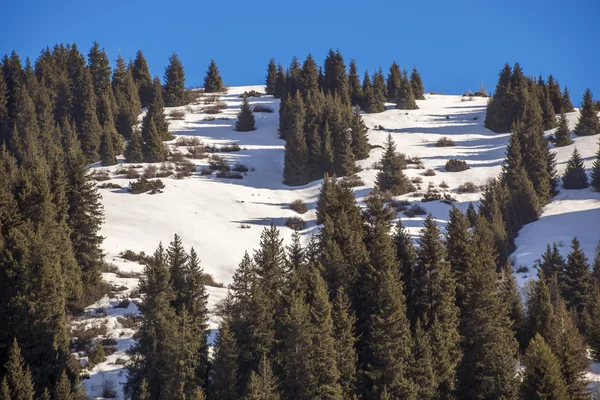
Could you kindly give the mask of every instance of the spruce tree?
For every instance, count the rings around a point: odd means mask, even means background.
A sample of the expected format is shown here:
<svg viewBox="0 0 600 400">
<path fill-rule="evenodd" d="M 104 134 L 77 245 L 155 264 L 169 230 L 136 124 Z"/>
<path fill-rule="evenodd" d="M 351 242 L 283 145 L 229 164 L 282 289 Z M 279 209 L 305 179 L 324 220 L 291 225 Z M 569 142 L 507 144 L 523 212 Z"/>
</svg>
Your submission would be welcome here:
<svg viewBox="0 0 600 400">
<path fill-rule="evenodd" d="M 553 277 L 562 278 L 562 274 L 564 273 L 565 263 L 564 259 L 559 252 L 557 243 L 553 241 L 552 247 L 548 244 L 545 252 L 542 256 L 542 260 L 539 264 L 539 268 L 543 274 L 546 280 L 551 280 Z"/>
<path fill-rule="evenodd" d="M 570 308 L 575 308 L 579 316 L 581 316 L 589 300 L 591 294 L 592 286 L 590 268 L 585 255 L 580 247 L 578 239 L 574 236 L 571 246 L 572 251 L 568 254 L 563 276 L 560 280 L 562 283 L 563 295 L 566 305 Z"/>
<path fill-rule="evenodd" d="M 583 96 L 582 105 L 580 109 L 578 121 L 574 129 L 574 133 L 578 136 L 587 136 L 600 134 L 600 120 L 594 107 L 594 105 L 591 91 L 587 89 Z"/>
<path fill-rule="evenodd" d="M 302 69 L 300 73 L 299 85 L 299 89 L 305 101 L 311 96 L 315 95 L 319 90 L 318 81 L 318 77 L 319 73 L 317 65 L 314 59 L 311 54 L 309 54 L 302 65 Z"/>
<path fill-rule="evenodd" d="M 411 83 L 408 79 L 406 69 L 403 72 L 400 89 L 398 90 L 396 100 L 396 108 L 398 109 L 411 110 L 418 109 L 412 87 Z"/>
<path fill-rule="evenodd" d="M 5 376 L 10 392 L 11 398 L 17 400 L 33 400 L 35 395 L 31 372 L 30 371 L 21 355 L 21 350 L 15 338 L 9 352 L 8 359 L 4 366 L 5 372 Z"/>
<path fill-rule="evenodd" d="M 563 104 L 563 100 L 561 92 L 559 83 L 554 79 L 553 75 L 549 75 L 547 81 L 547 86 L 549 90 L 550 100 L 553 106 L 555 114 L 559 114 L 564 111 L 569 112 L 573 110 L 564 110 Z"/>
<path fill-rule="evenodd" d="M 592 164 L 591 179 L 590 183 L 593 188 L 597 190 L 600 190 L 600 146 L 596 154 L 596 158 Z"/>
<path fill-rule="evenodd" d="M 410 234 L 403 224 L 400 218 L 398 220 L 393 235 L 392 239 L 396 248 L 396 257 L 399 263 L 399 276 L 403 283 L 404 293 L 406 298 L 413 298 L 413 291 L 414 287 L 412 279 L 414 267 L 416 260 L 416 252 L 413 245 L 413 240 Z"/>
<path fill-rule="evenodd" d="M 56 385 L 54 392 L 54 400 L 76 400 L 72 393 L 71 384 L 64 370 L 60 378 L 60 379 Z"/>
<path fill-rule="evenodd" d="M 584 165 L 583 161 L 576 147 L 572 153 L 570 159 L 569 159 L 562 178 L 563 182 L 564 189 L 583 189 L 589 187 L 587 176 Z"/>
<path fill-rule="evenodd" d="M 569 112 L 573 112 L 574 108 L 572 103 L 570 97 L 569 91 L 567 86 L 565 86 L 564 89 L 562 96 L 562 112 L 568 113 Z"/>
<path fill-rule="evenodd" d="M 352 140 L 351 141 L 352 149 L 356 160 L 360 160 L 368 158 L 370 149 L 368 138 L 368 129 L 365 124 L 360 113 L 360 109 L 356 106 L 353 110 L 353 116 L 350 127 Z"/>
<path fill-rule="evenodd" d="M 381 163 L 381 168 L 376 177 L 376 184 L 377 188 L 383 191 L 389 191 L 396 195 L 400 195 L 410 191 L 410 182 L 402 170 L 403 170 L 405 166 L 403 160 L 396 151 L 396 145 L 389 133 L 388 136 L 380 163 Z"/>
<path fill-rule="evenodd" d="M 541 76 L 538 79 L 537 83 L 534 87 L 534 90 L 537 90 L 537 95 L 540 106 L 542 110 L 543 126 L 545 131 L 556 127 L 555 110 L 551 100 L 549 91 L 548 87 Z"/>
<path fill-rule="evenodd" d="M 102 133 L 102 128 L 97 117 L 95 96 L 93 90 L 92 77 L 88 70 L 84 70 L 83 74 L 81 78 L 83 80 L 82 87 L 82 118 L 77 126 L 82 150 L 86 157 L 89 163 L 98 161 L 99 155 L 99 150 Z"/>
<path fill-rule="evenodd" d="M 470 224 L 466 216 L 457 208 L 453 206 L 449 215 L 449 220 L 446 229 L 446 240 L 447 254 L 446 259 L 450 264 L 453 275 L 456 282 L 456 303 L 459 308 L 462 307 L 465 295 L 464 292 L 465 274 L 469 257 L 469 243 L 470 237 L 469 232 Z"/>
<path fill-rule="evenodd" d="M 325 94 L 329 93 L 333 94 L 337 94 L 343 104 L 350 104 L 351 99 L 350 96 L 348 78 L 346 72 L 346 68 L 343 57 L 338 49 L 334 54 L 333 50 L 330 50 L 324 62 L 324 90 Z"/>
<path fill-rule="evenodd" d="M 143 162 L 143 146 L 141 132 L 137 127 L 133 132 L 131 138 L 128 142 L 124 154 L 126 162 L 131 163 L 139 163 Z"/>
<path fill-rule="evenodd" d="M 295 96 L 300 86 L 301 74 L 301 68 L 297 57 L 294 56 L 286 73 L 286 95 L 293 97 Z"/>
<path fill-rule="evenodd" d="M 593 288 L 589 306 L 590 323 L 586 333 L 588 343 L 591 350 L 591 356 L 594 361 L 598 362 L 600 359 L 600 286 L 598 282 L 594 282 L 594 286 Z"/>
<path fill-rule="evenodd" d="M 361 104 L 363 95 L 362 88 L 359 75 L 358 74 L 356 62 L 353 58 L 350 62 L 348 78 L 351 103 L 352 106 L 357 106 Z"/>
<path fill-rule="evenodd" d="M 489 102 L 486 114 L 485 127 L 495 132 L 508 132 L 513 122 L 511 98 L 512 98 L 511 81 L 512 70 L 508 62 L 499 73 L 499 77 L 494 94 Z"/>
<path fill-rule="evenodd" d="M 467 209 L 466 215 L 469 221 L 470 227 L 474 227 L 476 223 L 477 219 L 477 212 L 474 207 L 471 201 Z"/>
<path fill-rule="evenodd" d="M 309 169 L 308 149 L 303 129 L 305 120 L 305 108 L 301 97 L 299 93 L 291 100 L 294 113 L 291 117 L 289 131 L 285 146 L 284 161 L 284 183 L 291 186 L 295 186 L 302 185 L 307 183 Z"/>
<path fill-rule="evenodd" d="M 99 43 L 95 41 L 88 56 L 89 66 L 95 93 L 97 106 L 97 114 L 100 124 L 107 130 L 106 122 L 110 121 L 114 121 L 114 100 L 112 91 L 110 78 L 112 73 L 109 60 L 104 49 L 100 49 Z"/>
<path fill-rule="evenodd" d="M 342 396 L 345 400 L 351 398 L 355 394 L 357 354 L 355 348 L 356 337 L 355 334 L 355 328 L 356 318 L 350 306 L 350 302 L 348 297 L 341 287 L 337 292 L 336 296 L 333 301 L 333 308 L 332 312 L 333 324 L 333 333 L 336 365 L 340 375 L 339 381 L 341 386 Z"/>
<path fill-rule="evenodd" d="M 220 75 L 219 70 L 213 58 L 210 63 L 205 77 L 203 86 L 206 93 L 213 93 L 220 92 L 224 91 L 224 87 L 222 79 Z"/>
<path fill-rule="evenodd" d="M 150 102 L 147 112 L 142 121 L 142 140 L 145 142 L 149 140 L 149 135 L 148 130 L 149 124 L 149 120 L 152 119 L 158 131 L 159 136 L 164 140 L 170 140 L 171 138 L 168 129 L 168 123 L 164 111 L 163 96 L 162 98 L 163 89 L 159 79 L 155 76 L 152 87 Z"/>
<path fill-rule="evenodd" d="M 145 162 L 161 162 L 166 159 L 165 148 L 163 144 L 163 139 L 160 134 L 157 128 L 153 119 L 149 119 L 149 124 L 147 128 L 147 140 L 144 144 L 143 150 Z"/>
<path fill-rule="evenodd" d="M 102 136 L 100 146 L 100 157 L 102 166 L 106 166 L 115 165 L 117 162 L 114 148 L 112 138 L 109 134 L 105 131 Z"/>
<path fill-rule="evenodd" d="M 402 74 L 398 64 L 394 61 L 390 67 L 388 75 L 386 84 L 387 88 L 387 100 L 391 102 L 395 101 L 397 97 L 397 94 L 401 86 L 402 82 Z"/>
<path fill-rule="evenodd" d="M 163 79 L 164 83 L 164 98 L 165 106 L 170 107 L 177 107 L 185 104 L 185 74 L 183 66 L 179 58 L 175 52 L 170 57 L 168 66 L 166 67 Z"/>
<path fill-rule="evenodd" d="M 556 129 L 554 133 L 555 139 L 555 143 L 556 147 L 561 147 L 566 146 L 572 144 L 571 136 L 571 132 L 568 121 L 564 112 L 561 112 L 558 120 L 558 124 Z"/>
<path fill-rule="evenodd" d="M 0 400 L 11 400 L 11 394 L 6 377 L 4 377 L 0 383 Z"/>
<path fill-rule="evenodd" d="M 424 100 L 424 89 L 422 80 L 420 75 L 416 68 L 417 67 L 414 67 L 411 74 L 410 78 L 410 82 L 412 89 L 413 94 L 416 100 Z"/>
<path fill-rule="evenodd" d="M 238 114 L 237 119 L 235 126 L 235 130 L 242 132 L 247 132 L 251 131 L 256 130 L 254 114 L 250 106 L 247 98 L 243 98 L 241 109 Z"/>
<path fill-rule="evenodd" d="M 278 64 L 277 71 L 276 79 L 273 96 L 276 98 L 283 98 L 281 97 L 285 94 L 286 82 L 286 76 L 284 67 L 280 64 Z"/>
<path fill-rule="evenodd" d="M 152 96 L 152 80 L 146 60 L 141 50 L 138 50 L 135 57 L 131 71 L 133 79 L 137 86 L 141 105 L 142 108 L 146 107 L 150 104 Z"/>
<path fill-rule="evenodd" d="M 166 251 L 170 278 L 170 283 L 174 293 L 172 305 L 179 313 L 184 303 L 185 290 L 187 285 L 186 278 L 187 278 L 186 267 L 189 257 L 185 251 L 180 236 L 175 234 Z"/>
<path fill-rule="evenodd" d="M 248 400 L 279 400 L 280 398 L 277 387 L 278 383 L 275 376 L 273 374 L 271 366 L 266 354 L 263 354 L 259 365 L 256 371 L 253 371 L 250 378 L 248 393 L 245 398 Z"/>
<path fill-rule="evenodd" d="M 265 79 L 266 95 L 273 95 L 276 93 L 277 71 L 277 67 L 274 58 L 271 58 L 268 65 L 267 70 L 267 74 Z"/>
<path fill-rule="evenodd" d="M 373 89 L 380 103 L 383 104 L 387 101 L 387 89 L 384 75 L 381 67 L 373 73 Z"/>
<path fill-rule="evenodd" d="M 515 277 L 513 273 L 512 263 L 508 262 L 503 267 L 500 276 L 500 293 L 501 301 L 506 307 L 507 312 L 512 324 L 512 329 L 515 337 L 519 343 L 520 346 L 523 350 L 527 345 L 527 339 L 524 308 L 519 288 Z"/>
<path fill-rule="evenodd" d="M 137 120 L 141 110 L 140 100 L 137 87 L 133 78 L 130 70 L 126 68 L 125 62 L 120 55 L 117 60 L 117 66 L 113 73 L 112 87 L 114 94 L 116 107 L 115 118 L 115 125 L 118 131 L 124 138 L 129 139 L 133 130 L 134 125 L 137 125 Z"/>
<path fill-rule="evenodd" d="M 362 93 L 363 92 L 361 108 L 368 113 L 378 113 L 384 111 L 385 109 L 384 105 L 374 88 L 373 88 L 370 76 L 366 69 L 364 76 L 363 81 Z"/>
<path fill-rule="evenodd" d="M 540 334 L 536 334 L 529 344 L 524 361 L 525 367 L 525 371 L 521 388 L 521 398 L 525 400 L 549 399 L 556 400 L 567 400 L 570 398 L 567 392 L 567 388 L 561 372 L 561 366 L 557 359 L 544 339 Z"/>
</svg>

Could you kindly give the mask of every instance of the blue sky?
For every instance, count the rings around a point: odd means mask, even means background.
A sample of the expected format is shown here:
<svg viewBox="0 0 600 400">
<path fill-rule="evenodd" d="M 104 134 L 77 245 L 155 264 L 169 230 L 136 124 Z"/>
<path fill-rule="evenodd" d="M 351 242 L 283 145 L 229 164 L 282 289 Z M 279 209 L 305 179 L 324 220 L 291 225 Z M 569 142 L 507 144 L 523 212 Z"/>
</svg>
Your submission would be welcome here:
<svg viewBox="0 0 600 400">
<path fill-rule="evenodd" d="M 458 93 L 478 89 L 481 80 L 490 91 L 494 88 L 498 73 L 505 62 L 520 62 L 527 75 L 553 74 L 562 85 L 567 84 L 571 91 L 573 102 L 577 105 L 585 88 L 589 86 L 600 100 L 600 3 L 596 0 L 575 0 L 568 2 L 553 0 L 414 0 L 409 2 L 400 0 L 341 1 L 333 0 L 273 1 L 206 1 L 104 0 L 100 1 L 46 0 L 23 1 L 7 0 L 2 6 L 3 22 L 0 26 L 0 54 L 16 50 L 23 59 L 28 56 L 35 60 L 43 46 L 76 42 L 85 55 L 95 39 L 106 49 L 112 61 L 119 52 L 127 59 L 141 48 L 148 61 L 152 74 L 162 76 L 170 54 L 175 51 L 183 61 L 189 86 L 201 85 L 210 58 L 216 59 L 226 85 L 263 84 L 266 65 L 272 56 L 286 65 L 295 54 L 302 60 L 310 52 L 321 63 L 329 48 L 339 48 L 346 59 L 355 58 L 361 71 L 381 66 L 385 71 L 394 59 L 404 68 L 409 69 L 416 65 L 420 71 L 427 91 Z"/>
</svg>

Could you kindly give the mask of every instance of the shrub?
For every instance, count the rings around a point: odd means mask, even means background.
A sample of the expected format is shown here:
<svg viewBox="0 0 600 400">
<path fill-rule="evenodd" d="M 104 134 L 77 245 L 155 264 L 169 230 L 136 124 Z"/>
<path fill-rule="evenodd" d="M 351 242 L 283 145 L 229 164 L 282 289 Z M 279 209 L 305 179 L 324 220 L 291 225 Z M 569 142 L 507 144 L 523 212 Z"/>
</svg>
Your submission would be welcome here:
<svg viewBox="0 0 600 400">
<path fill-rule="evenodd" d="M 175 143 L 173 144 L 178 147 L 189 146 L 197 146 L 202 145 L 202 141 L 199 139 L 195 137 L 179 137 Z"/>
<path fill-rule="evenodd" d="M 126 178 L 131 179 L 136 179 L 140 177 L 140 173 L 133 167 L 131 167 L 127 170 L 126 174 Z"/>
<path fill-rule="evenodd" d="M 219 99 L 219 95 L 214 94 L 212 95 L 204 96 L 204 104 L 209 104 L 216 103 Z"/>
<path fill-rule="evenodd" d="M 134 314 L 127 314 L 127 315 L 120 317 L 117 318 L 117 320 L 121 325 L 123 328 L 136 330 L 140 327 L 142 317 Z"/>
<path fill-rule="evenodd" d="M 209 168 L 212 170 L 229 171 L 229 167 L 227 162 L 224 157 L 217 155 L 213 155 L 208 159 Z"/>
<path fill-rule="evenodd" d="M 115 273 L 119 271 L 118 267 L 115 265 L 111 263 L 104 261 L 102 264 L 100 273 Z"/>
<path fill-rule="evenodd" d="M 207 121 L 215 121 L 216 119 L 216 117 L 212 116 L 207 116 L 202 120 Z"/>
<path fill-rule="evenodd" d="M 474 184 L 472 182 L 468 181 L 461 185 L 457 188 L 457 193 L 461 194 L 462 193 L 474 193 L 478 192 L 479 188 Z"/>
<path fill-rule="evenodd" d="M 450 159 L 446 164 L 445 167 L 446 171 L 451 172 L 459 172 L 467 170 L 469 168 L 465 160 Z"/>
<path fill-rule="evenodd" d="M 245 165 L 238 162 L 239 163 L 236 163 L 232 169 L 234 171 L 244 173 L 249 171 L 249 168 Z"/>
<path fill-rule="evenodd" d="M 230 144 L 221 146 L 218 150 L 221 152 L 237 152 L 241 150 L 240 146 L 239 145 L 234 143 L 235 144 Z"/>
<path fill-rule="evenodd" d="M 177 179 L 182 179 L 180 178 L 191 176 L 196 169 L 196 165 L 192 162 L 186 159 L 182 161 L 177 163 L 176 162 L 175 170 L 176 174 L 175 175 Z"/>
<path fill-rule="evenodd" d="M 213 276 L 207 273 L 204 273 L 201 280 L 201 284 L 208 286 L 216 287 L 220 288 L 224 288 L 226 286 L 222 283 L 216 281 Z"/>
<path fill-rule="evenodd" d="M 257 104 L 253 106 L 253 112 L 256 113 L 273 113 L 274 111 L 275 110 L 271 107 L 265 105 Z"/>
<path fill-rule="evenodd" d="M 129 182 L 131 187 L 129 190 L 132 194 L 139 194 L 143 193 L 150 192 L 150 194 L 161 193 L 165 186 L 161 180 L 159 179 L 152 180 L 148 180 L 143 177 L 134 182 Z"/>
<path fill-rule="evenodd" d="M 288 227 L 294 230 L 295 231 L 299 231 L 304 229 L 305 227 L 305 221 L 298 217 L 291 217 L 289 218 L 288 218 L 285 224 Z"/>
<path fill-rule="evenodd" d="M 444 189 L 448 189 L 449 187 L 448 183 L 447 183 L 444 181 L 442 181 L 439 185 L 439 187 Z"/>
<path fill-rule="evenodd" d="M 144 170 L 143 175 L 143 177 L 147 179 L 154 178 L 156 175 L 157 170 L 156 166 L 152 165 L 150 165 Z"/>
<path fill-rule="evenodd" d="M 182 120 L 185 118 L 185 114 L 183 111 L 177 110 L 173 110 L 169 113 L 169 117 L 174 120 Z"/>
<path fill-rule="evenodd" d="M 250 90 L 252 91 L 246 91 L 239 96 L 238 98 L 258 97 L 261 97 L 261 93 L 254 90 Z"/>
<path fill-rule="evenodd" d="M 249 229 L 252 227 L 248 224 L 242 224 L 244 223 L 240 224 L 240 228 L 243 229 Z"/>
<path fill-rule="evenodd" d="M 177 150 L 176 150 L 172 152 L 171 151 L 168 157 L 169 161 L 176 162 L 181 162 L 185 160 L 185 155 Z"/>
<path fill-rule="evenodd" d="M 117 398 L 117 386 L 114 380 L 110 379 L 104 379 L 102 383 L 102 397 L 107 398 Z"/>
<path fill-rule="evenodd" d="M 409 208 L 404 211 L 404 214 L 408 217 L 413 217 L 427 214 L 425 208 L 417 204 L 412 204 Z"/>
<path fill-rule="evenodd" d="M 200 174 L 203 175 L 211 175 L 213 172 L 214 171 L 209 168 L 203 168 L 200 170 Z"/>
<path fill-rule="evenodd" d="M 307 212 L 308 208 L 306 204 L 303 200 L 299 199 L 298 199 L 289 204 L 289 208 L 299 214 L 303 214 Z"/>
<path fill-rule="evenodd" d="M 410 204 L 410 202 L 406 200 L 396 200 L 391 203 L 391 205 L 396 211 L 397 212 L 401 212 L 406 211 Z"/>
<path fill-rule="evenodd" d="M 91 345 L 92 340 L 96 337 L 105 335 L 108 333 L 107 320 L 102 321 L 96 321 L 90 325 L 85 323 L 78 324 L 73 327 L 71 331 L 72 343 L 72 347 L 74 351 L 88 351 Z"/>
<path fill-rule="evenodd" d="M 114 173 L 116 175 L 125 175 L 127 172 L 127 168 L 121 166 L 117 168 Z"/>
<path fill-rule="evenodd" d="M 128 299 L 124 299 L 115 306 L 115 308 L 128 308 L 130 304 L 130 300 Z"/>
<path fill-rule="evenodd" d="M 120 189 L 121 187 L 121 185 L 113 183 L 105 183 L 99 185 L 98 188 L 103 189 Z"/>
<path fill-rule="evenodd" d="M 516 269 L 516 273 L 525 273 L 529 272 L 529 270 L 527 266 L 520 266 Z"/>
<path fill-rule="evenodd" d="M 109 174 L 107 170 L 94 170 L 90 175 L 90 179 L 91 179 L 98 182 L 103 181 L 110 180 L 110 178 Z"/>
<path fill-rule="evenodd" d="M 205 146 L 198 145 L 196 146 L 190 147 L 188 150 L 188 157 L 195 159 L 201 159 L 207 156 L 204 147 Z"/>
<path fill-rule="evenodd" d="M 436 172 L 432 169 L 428 169 L 422 174 L 425 176 L 435 176 L 436 174 Z"/>
<path fill-rule="evenodd" d="M 347 176 L 342 179 L 341 184 L 345 186 L 346 187 L 350 187 L 350 188 L 354 187 L 363 186 L 365 185 L 364 181 L 357 175 L 350 175 L 352 176 Z"/>
<path fill-rule="evenodd" d="M 105 361 L 106 357 L 103 346 L 99 343 L 92 348 L 92 349 L 88 355 L 88 360 L 90 364 L 95 365 Z"/>
<path fill-rule="evenodd" d="M 419 184 L 423 183 L 423 179 L 420 177 L 416 177 L 412 178 L 411 182 L 414 184 Z"/>
<path fill-rule="evenodd" d="M 432 188 L 429 188 L 427 192 L 425 194 L 421 201 L 424 202 L 429 202 L 442 200 L 443 198 L 442 194 L 438 191 L 436 190 L 432 190 Z"/>
<path fill-rule="evenodd" d="M 144 251 L 137 253 L 131 250 L 126 250 L 120 253 L 119 252 L 119 257 L 131 262 L 135 262 L 141 264 L 146 264 L 150 258 L 150 257 L 146 255 Z"/>
<path fill-rule="evenodd" d="M 211 106 L 203 110 L 207 114 L 217 114 L 222 112 L 222 110 L 227 108 L 227 104 L 225 102 L 218 100 Z"/>
<path fill-rule="evenodd" d="M 450 147 L 455 146 L 455 142 L 449 138 L 447 137 L 443 137 L 436 142 L 435 147 Z"/>
<path fill-rule="evenodd" d="M 125 365 L 127 361 L 128 360 L 119 357 L 119 358 L 116 359 L 114 363 L 116 364 L 114 365 Z"/>
<path fill-rule="evenodd" d="M 220 171 L 216 173 L 216 177 L 220 178 L 233 179 L 243 179 L 243 175 L 242 174 L 238 172 L 226 171 Z"/>
</svg>

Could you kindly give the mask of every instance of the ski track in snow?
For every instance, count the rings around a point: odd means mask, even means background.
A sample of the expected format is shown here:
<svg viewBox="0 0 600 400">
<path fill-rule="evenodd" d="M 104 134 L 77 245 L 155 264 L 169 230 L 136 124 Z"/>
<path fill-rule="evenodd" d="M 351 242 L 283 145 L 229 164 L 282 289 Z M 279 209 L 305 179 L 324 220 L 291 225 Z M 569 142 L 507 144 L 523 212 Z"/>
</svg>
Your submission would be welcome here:
<svg viewBox="0 0 600 400">
<path fill-rule="evenodd" d="M 100 233 L 106 238 L 103 245 L 107 260 L 123 272 L 142 273 L 143 266 L 119 258 L 118 254 L 125 250 L 153 252 L 161 241 L 166 248 L 175 233 L 180 235 L 186 250 L 193 246 L 201 259 L 202 267 L 218 281 L 228 284 L 244 253 L 257 249 L 262 228 L 273 224 L 279 228 L 285 243 L 289 244 L 292 231 L 284 225 L 287 218 L 298 215 L 287 207 L 294 200 L 303 199 L 310 210 L 301 216 L 308 224 L 300 234 L 304 243 L 317 231 L 315 209 L 321 181 L 315 181 L 303 186 L 289 187 L 282 183 L 284 143 L 277 135 L 279 101 L 269 96 L 248 99 L 251 105 L 260 104 L 272 107 L 274 113 L 255 113 L 257 131 L 240 133 L 234 130 L 237 113 L 241 105 L 240 93 L 252 90 L 264 92 L 264 86 L 230 87 L 228 94 L 220 96 L 228 107 L 212 121 L 204 120 L 208 115 L 200 111 L 204 104 L 186 106 L 164 109 L 167 116 L 172 109 L 185 112 L 185 120 L 171 120 L 169 130 L 177 137 L 196 137 L 206 144 L 222 145 L 236 143 L 243 149 L 234 153 L 220 153 L 232 164 L 240 162 L 253 169 L 241 181 L 200 175 L 200 169 L 208 165 L 207 160 L 192 160 L 198 167 L 192 177 L 179 180 L 170 177 L 161 179 L 166 186 L 162 193 L 133 195 L 127 192 L 129 178 L 111 175 L 110 182 L 121 185 L 124 189 L 101 189 L 106 220 Z M 481 193 L 457 194 L 455 188 L 468 181 L 480 186 L 500 173 L 509 133 L 493 133 L 484 127 L 487 99 L 474 97 L 472 101 L 463 101 L 460 95 L 425 95 L 426 100 L 418 101 L 419 110 L 395 110 L 390 103 L 382 114 L 363 114 L 371 145 L 383 145 L 389 132 L 395 141 L 399 152 L 422 159 L 425 168 L 435 170 L 436 176 L 422 177 L 423 169 L 409 169 L 404 172 L 410 178 L 422 176 L 421 193 L 425 192 L 430 182 L 437 187 L 443 182 L 447 183 L 458 208 L 465 212 L 470 201 L 477 205 Z M 527 265 L 529 272 L 516 274 L 521 287 L 536 275 L 533 265 L 544 251 L 547 243 L 557 242 L 563 255 L 568 254 L 573 236 L 577 236 L 590 262 L 600 237 L 600 194 L 589 189 L 563 190 L 559 193 L 545 208 L 539 220 L 523 227 L 516 240 L 517 249 L 512 255 L 516 267 Z M 119 278 L 116 274 L 106 273 L 103 278 L 111 285 L 127 287 L 113 298 L 106 297 L 89 307 L 77 323 L 92 324 L 98 321 L 106 321 L 110 337 L 117 340 L 117 351 L 90 371 L 90 378 L 83 382 L 89 396 L 101 399 L 103 382 L 114 381 L 120 390 L 127 379 L 123 366 L 114 364 L 117 358 L 127 359 L 126 351 L 134 344 L 133 330 L 123 328 L 117 317 L 139 312 L 134 301 L 126 308 L 114 308 L 120 301 L 128 298 L 139 282 L 136 278 Z M 598 137 L 573 137 L 573 145 L 555 149 L 560 176 L 574 147 L 579 149 L 589 175 L 598 147 Z M 359 203 L 372 191 L 377 171 L 371 166 L 381 158 L 382 148 L 374 148 L 367 159 L 356 163 L 363 169 L 359 174 L 365 184 L 354 189 Z M 442 228 L 447 222 L 450 206 L 438 201 L 423 203 L 408 195 L 398 197 L 421 205 L 434 216 Z M 456 173 L 445 172 L 444 165 L 449 158 L 465 159 L 471 169 Z M 413 236 L 418 234 L 425 216 L 410 218 L 398 213 Z M 208 287 L 210 311 L 226 296 L 227 289 Z M 437 148 L 434 142 L 445 136 L 451 138 L 457 146 Z M 593 364 L 589 377 L 600 382 L 600 364 Z M 217 316 L 210 316 L 211 343 L 218 325 Z M 577 111 L 567 114 L 572 130 L 578 115 Z M 105 169 L 114 172 L 119 166 L 103 167 L 93 163 L 91 170 Z M 101 308 L 107 315 L 94 313 Z M 250 225 L 250 229 L 242 229 L 241 224 Z M 125 162 L 119 156 L 119 165 Z M 385 130 L 374 129 L 381 125 Z"/>
</svg>

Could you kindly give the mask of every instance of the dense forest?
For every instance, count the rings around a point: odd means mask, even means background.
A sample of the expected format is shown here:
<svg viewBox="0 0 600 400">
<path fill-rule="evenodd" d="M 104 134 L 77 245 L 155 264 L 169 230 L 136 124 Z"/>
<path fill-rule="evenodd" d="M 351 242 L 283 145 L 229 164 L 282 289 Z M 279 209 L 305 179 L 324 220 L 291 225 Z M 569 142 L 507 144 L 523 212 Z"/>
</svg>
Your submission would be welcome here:
<svg viewBox="0 0 600 400">
<path fill-rule="evenodd" d="M 295 57 L 287 70 L 272 59 L 267 67 L 266 93 L 280 99 L 279 136 L 285 140 L 284 182 L 292 187 L 323 178 L 316 211 L 320 231 L 303 247 L 298 232 L 287 245 L 274 225 L 263 229 L 259 248 L 243 256 L 219 311 L 220 324 L 212 353 L 208 344 L 208 308 L 200 257 L 193 248 L 188 251 L 177 234 L 166 249 L 161 245 L 144 262 L 140 327 L 126 367 L 126 395 L 133 400 L 192 399 L 590 399 L 585 374 L 589 367 L 588 348 L 593 359 L 600 362 L 600 249 L 591 263 L 574 237 L 566 260 L 552 242 L 536 265 L 539 279 L 526 286 L 525 302 L 520 295 L 510 258 L 519 229 L 540 217 L 541 209 L 560 189 L 556 160 L 544 130 L 556 128 L 552 140 L 557 147 L 571 144 L 571 131 L 564 114 L 573 110 L 566 85 L 562 91 L 554 77 L 534 80 L 525 76 L 519 65 L 504 67 L 488 107 L 486 127 L 511 134 L 501 174 L 486 185 L 478 211 L 472 205 L 466 214 L 453 206 L 444 231 L 429 214 L 415 243 L 389 203 L 390 196 L 411 192 L 410 183 L 402 171 L 407 166 L 390 135 L 383 152 L 375 189 L 360 206 L 348 181 L 334 178 L 356 174 L 356 161 L 367 158 L 371 149 L 361 112 L 382 112 L 389 101 L 402 110 L 415 110 L 426 92 L 416 67 L 410 75 L 393 62 L 386 80 L 381 68 L 360 80 L 354 60 L 347 68 L 340 52 L 329 51 L 321 69 L 310 54 L 301 65 Z M 79 361 L 73 351 L 69 320 L 110 290 L 100 276 L 105 263 L 99 231 L 104 218 L 100 195 L 88 172 L 88 164 L 114 165 L 120 153 L 128 163 L 164 161 L 168 154 L 163 142 L 171 139 L 164 108 L 189 104 L 192 94 L 186 87 L 184 67 L 175 53 L 170 58 L 162 80 L 151 75 L 141 50 L 129 64 L 119 55 L 114 69 L 97 42 L 85 57 L 74 44 L 44 49 L 37 60 L 23 63 L 16 53 L 3 57 L 0 78 L 0 292 L 0 400 L 85 400 Z M 589 180 L 576 148 L 562 177 L 563 188 L 600 187 L 600 149 Z M 584 96 L 574 134 L 583 136 L 600 134 L 600 124 L 590 90 Z M 204 92 L 214 93 L 226 90 L 214 59 L 204 79 Z M 247 99 L 243 100 L 235 129 L 251 133 L 255 120 Z"/>
</svg>

